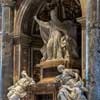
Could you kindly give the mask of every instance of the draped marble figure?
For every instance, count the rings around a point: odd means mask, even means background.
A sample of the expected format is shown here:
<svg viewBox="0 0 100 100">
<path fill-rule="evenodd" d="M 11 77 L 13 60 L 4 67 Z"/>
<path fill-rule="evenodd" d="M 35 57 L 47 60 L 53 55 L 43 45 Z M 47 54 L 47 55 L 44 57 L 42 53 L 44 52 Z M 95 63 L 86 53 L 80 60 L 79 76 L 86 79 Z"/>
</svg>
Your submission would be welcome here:
<svg viewBox="0 0 100 100">
<path fill-rule="evenodd" d="M 58 93 L 57 99 L 60 100 L 87 100 L 84 94 L 84 92 L 87 92 L 88 91 L 84 86 L 83 82 L 80 77 L 78 71 L 79 70 L 71 69 L 65 69 L 65 66 L 63 65 L 59 65 L 58 67 L 58 71 L 62 73 L 62 74 L 57 76 L 56 79 L 57 82 L 60 82 L 61 86 Z"/>
<path fill-rule="evenodd" d="M 50 14 L 51 20 L 46 22 L 47 21 L 40 20 L 37 15 L 34 18 L 39 25 L 40 29 L 40 33 L 43 41 L 44 43 L 44 45 L 42 49 L 41 50 L 41 51 L 43 55 L 42 61 L 54 59 L 62 59 L 62 58 L 66 59 L 70 56 L 78 57 L 78 54 L 76 50 L 77 48 L 77 44 L 75 40 L 69 35 L 69 31 L 72 26 L 72 22 L 71 21 L 67 21 L 61 22 L 59 21 L 56 14 L 56 9 L 58 8 L 54 7 L 50 12 Z"/>
<path fill-rule="evenodd" d="M 26 89 L 27 87 L 35 84 L 35 81 L 27 75 L 26 71 L 22 71 L 21 74 L 22 78 L 18 80 L 15 84 L 8 88 L 8 92 L 9 91 L 7 95 L 8 99 L 11 100 L 20 100 L 20 98 L 22 98 L 27 95 Z"/>
</svg>

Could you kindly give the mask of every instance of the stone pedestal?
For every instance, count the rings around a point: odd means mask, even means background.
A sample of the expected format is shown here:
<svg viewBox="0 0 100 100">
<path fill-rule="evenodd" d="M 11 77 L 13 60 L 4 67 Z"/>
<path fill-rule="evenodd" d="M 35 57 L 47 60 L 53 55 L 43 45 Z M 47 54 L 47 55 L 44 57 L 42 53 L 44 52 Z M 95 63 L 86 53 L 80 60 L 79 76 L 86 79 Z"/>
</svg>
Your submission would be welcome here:
<svg viewBox="0 0 100 100">
<path fill-rule="evenodd" d="M 61 65 L 65 65 L 66 68 L 73 69 L 78 69 L 79 72 L 81 64 L 81 63 L 79 59 L 76 60 L 74 59 L 69 60 L 65 59 L 51 59 L 53 60 L 48 60 L 41 62 L 39 63 L 41 64 L 38 64 L 35 66 L 40 68 L 40 79 L 39 83 L 38 81 L 36 85 L 28 89 L 29 95 L 28 93 L 28 97 L 25 97 L 29 99 L 30 97 L 30 100 L 40 100 L 39 97 L 39 96 L 43 97 L 43 99 L 41 98 L 42 100 L 47 99 L 45 100 L 57 100 L 57 94 L 59 90 L 59 84 L 54 80 L 56 80 L 56 76 L 60 74 L 59 73 L 57 70 L 57 66 L 63 64 Z M 46 95 L 48 98 L 46 99 Z M 51 96 L 51 97 L 48 96 L 52 95 Z"/>
<path fill-rule="evenodd" d="M 57 70 L 57 66 L 60 65 L 65 65 L 66 68 L 72 69 L 76 69 L 80 70 L 81 62 L 78 58 L 77 60 L 73 59 L 69 60 L 65 59 L 54 59 L 52 60 L 47 60 L 43 62 L 40 62 L 42 63 L 35 65 L 38 67 L 40 67 L 40 81 L 48 79 L 48 80 L 53 78 L 59 74 Z M 49 74 L 46 74 L 47 73 Z"/>
</svg>

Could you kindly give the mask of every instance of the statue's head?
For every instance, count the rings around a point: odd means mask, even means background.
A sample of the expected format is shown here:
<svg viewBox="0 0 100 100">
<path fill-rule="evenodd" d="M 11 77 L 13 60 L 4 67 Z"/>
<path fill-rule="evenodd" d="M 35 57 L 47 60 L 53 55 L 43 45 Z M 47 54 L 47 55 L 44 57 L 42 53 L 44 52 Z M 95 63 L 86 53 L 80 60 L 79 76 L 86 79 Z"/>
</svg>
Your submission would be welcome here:
<svg viewBox="0 0 100 100">
<path fill-rule="evenodd" d="M 22 78 L 23 77 L 26 77 L 27 75 L 26 71 L 24 69 L 21 73 Z"/>
<path fill-rule="evenodd" d="M 65 67 L 64 65 L 58 65 L 57 70 L 61 73 L 64 71 Z"/>
</svg>

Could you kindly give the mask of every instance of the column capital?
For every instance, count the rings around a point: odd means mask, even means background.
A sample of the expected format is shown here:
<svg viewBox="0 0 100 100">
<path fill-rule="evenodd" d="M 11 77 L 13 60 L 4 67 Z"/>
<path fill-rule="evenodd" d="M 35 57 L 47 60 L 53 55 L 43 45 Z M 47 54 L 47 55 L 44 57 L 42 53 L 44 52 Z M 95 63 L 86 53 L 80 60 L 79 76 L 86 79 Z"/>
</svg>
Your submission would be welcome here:
<svg viewBox="0 0 100 100">
<path fill-rule="evenodd" d="M 14 7 L 16 3 L 15 1 L 9 0 L 1 0 L 0 5 L 3 7 L 7 6 L 8 7 Z"/>
<path fill-rule="evenodd" d="M 86 27 L 86 17 L 79 17 L 81 18 L 77 18 L 77 20 L 81 25 L 84 30 Z"/>
<path fill-rule="evenodd" d="M 89 23 L 89 27 L 92 29 L 96 28 L 99 29 L 100 29 L 100 22 L 94 22 L 90 24 Z"/>
</svg>

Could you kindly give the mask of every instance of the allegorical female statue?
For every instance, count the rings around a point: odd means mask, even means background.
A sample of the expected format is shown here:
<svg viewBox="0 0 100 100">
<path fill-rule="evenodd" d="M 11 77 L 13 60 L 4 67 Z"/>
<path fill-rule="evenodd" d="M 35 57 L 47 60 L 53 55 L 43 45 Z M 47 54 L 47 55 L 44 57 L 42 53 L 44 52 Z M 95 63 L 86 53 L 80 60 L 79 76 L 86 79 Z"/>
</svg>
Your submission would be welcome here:
<svg viewBox="0 0 100 100">
<path fill-rule="evenodd" d="M 58 67 L 58 71 L 62 73 L 62 74 L 57 76 L 56 78 L 59 83 L 60 81 L 61 86 L 58 93 L 58 98 L 57 96 L 58 100 L 87 100 L 84 94 L 84 92 L 87 92 L 87 90 L 84 86 L 83 82 L 80 77 L 78 73 L 78 70 L 72 69 L 65 69 L 65 66 L 63 65 L 59 65 Z"/>
<path fill-rule="evenodd" d="M 27 94 L 26 89 L 27 87 L 35 84 L 35 81 L 27 75 L 26 71 L 22 71 L 21 75 L 22 77 L 22 78 L 18 80 L 15 84 L 8 88 L 9 92 L 8 92 L 7 96 L 9 100 L 20 100 L 20 98 L 22 98 L 26 96 Z"/>
</svg>

